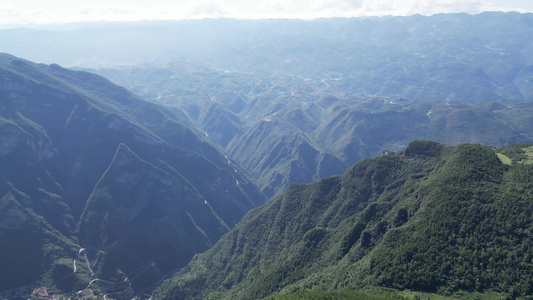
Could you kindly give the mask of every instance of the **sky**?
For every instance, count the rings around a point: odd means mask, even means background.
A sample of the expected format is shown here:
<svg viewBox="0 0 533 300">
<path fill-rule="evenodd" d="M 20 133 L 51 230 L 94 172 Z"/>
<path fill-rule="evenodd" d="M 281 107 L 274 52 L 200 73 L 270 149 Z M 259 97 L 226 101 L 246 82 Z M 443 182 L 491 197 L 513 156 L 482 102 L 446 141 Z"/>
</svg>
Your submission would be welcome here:
<svg viewBox="0 0 533 300">
<path fill-rule="evenodd" d="M 431 15 L 438 13 L 452 13 L 461 12 L 476 14 L 485 11 L 504 11 L 533 12 L 533 0 L 527 0 L 258 0 L 254 1 L 244 0 L 102 0 L 0 0 L 0 24 L 46 24 L 88 21 L 124 21 L 223 18 L 253 19 L 264 18 L 286 18 L 309 19 L 325 17 L 353 17 L 395 15 L 403 16 L 416 14 Z"/>
</svg>

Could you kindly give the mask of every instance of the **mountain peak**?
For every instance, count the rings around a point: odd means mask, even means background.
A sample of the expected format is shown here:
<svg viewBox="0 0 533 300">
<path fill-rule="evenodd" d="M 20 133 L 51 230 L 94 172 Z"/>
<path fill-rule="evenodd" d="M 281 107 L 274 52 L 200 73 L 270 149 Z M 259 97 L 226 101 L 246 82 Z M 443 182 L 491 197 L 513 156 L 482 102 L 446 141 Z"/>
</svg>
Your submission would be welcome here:
<svg viewBox="0 0 533 300">
<path fill-rule="evenodd" d="M 416 155 L 425 156 L 436 157 L 440 155 L 445 147 L 446 146 L 442 144 L 434 141 L 417 140 L 410 142 L 404 151 L 405 155 L 410 156 L 418 156 Z"/>
</svg>

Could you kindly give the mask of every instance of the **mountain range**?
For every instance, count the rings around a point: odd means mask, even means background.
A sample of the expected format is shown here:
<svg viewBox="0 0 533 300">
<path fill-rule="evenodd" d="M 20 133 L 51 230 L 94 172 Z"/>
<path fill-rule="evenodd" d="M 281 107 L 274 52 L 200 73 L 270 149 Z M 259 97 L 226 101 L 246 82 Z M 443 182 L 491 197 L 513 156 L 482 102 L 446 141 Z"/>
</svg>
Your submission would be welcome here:
<svg viewBox="0 0 533 300">
<path fill-rule="evenodd" d="M 151 102 L 181 109 L 197 127 L 204 131 L 208 138 L 248 171 L 256 180 L 261 190 L 270 197 L 282 192 L 290 182 L 304 183 L 333 175 L 342 174 L 346 168 L 361 159 L 377 155 L 386 150 L 396 151 L 405 148 L 413 139 L 425 139 L 438 141 L 452 145 L 468 142 L 485 144 L 498 147 L 515 143 L 533 142 L 532 103 L 527 101 L 507 104 L 477 97 L 472 104 L 453 100 L 412 100 L 395 97 L 367 96 L 355 96 L 341 90 L 324 90 L 322 86 L 297 78 L 285 77 L 281 78 L 239 73 L 228 73 L 186 63 L 176 63 L 158 67 L 151 67 L 120 70 L 95 70 L 100 74 L 107 77 L 141 95 Z"/>
<path fill-rule="evenodd" d="M 428 16 L 301 20 L 195 20 L 64 24 L 0 30 L 0 55 L 0 299 L 94 298 L 99 299 L 351 299 L 529 298 L 533 291 L 531 260 L 531 184 L 533 153 L 532 14 L 485 13 L 477 15 L 447 14 Z"/>
</svg>

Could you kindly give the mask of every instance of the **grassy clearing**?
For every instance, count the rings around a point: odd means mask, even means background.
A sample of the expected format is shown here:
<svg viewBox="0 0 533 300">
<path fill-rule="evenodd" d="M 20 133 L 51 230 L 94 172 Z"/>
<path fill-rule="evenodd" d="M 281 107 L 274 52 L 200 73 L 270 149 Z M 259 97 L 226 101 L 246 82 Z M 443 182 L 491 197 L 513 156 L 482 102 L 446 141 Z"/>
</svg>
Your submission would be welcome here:
<svg viewBox="0 0 533 300">
<path fill-rule="evenodd" d="M 533 164 L 533 146 L 531 147 L 523 148 L 524 151 L 527 157 L 526 161 L 523 163 L 528 164 Z"/>
<path fill-rule="evenodd" d="M 510 158 L 503 154 L 499 153 L 497 153 L 497 155 L 500 160 L 503 164 L 510 165 L 512 164 L 512 160 Z"/>
</svg>

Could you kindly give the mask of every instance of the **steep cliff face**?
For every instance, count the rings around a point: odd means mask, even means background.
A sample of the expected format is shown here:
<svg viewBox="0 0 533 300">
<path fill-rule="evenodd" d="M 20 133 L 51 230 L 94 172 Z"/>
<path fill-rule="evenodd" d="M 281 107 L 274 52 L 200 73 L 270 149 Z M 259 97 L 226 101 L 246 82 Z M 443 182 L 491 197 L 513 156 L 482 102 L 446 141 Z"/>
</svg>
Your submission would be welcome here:
<svg viewBox="0 0 533 300">
<path fill-rule="evenodd" d="M 138 286 L 150 287 L 169 274 L 174 273 L 190 259 L 195 253 L 204 251 L 211 247 L 229 228 L 205 198 L 184 178 L 178 173 L 169 169 L 168 172 L 141 159 L 122 143 L 118 148 L 113 160 L 91 193 L 79 222 L 77 234 L 81 244 L 88 249 L 88 253 L 95 253 L 95 249 L 103 251 L 101 264 L 92 267 L 101 271 L 101 277 L 110 277 L 104 270 L 110 265 L 117 266 L 128 276 L 124 280 L 132 281 Z M 142 272 L 134 272 L 140 266 L 146 266 Z"/>
<path fill-rule="evenodd" d="M 30 284 L 41 284 L 54 293 L 115 293 L 112 297 L 129 298 L 142 291 L 150 288 L 182 266 L 196 253 L 206 250 L 223 234 L 236 224 L 247 211 L 264 203 L 265 197 L 238 166 L 233 164 L 190 125 L 183 114 L 148 103 L 127 91 L 98 76 L 84 72 L 75 72 L 56 66 L 39 65 L 2 54 L 0 68 L 0 186 L 1 206 L 0 249 L 1 253 L 0 276 L 7 279 L 16 261 L 20 268 L 25 260 L 31 261 L 27 274 L 0 281 L 0 291 Z M 15 251 L 19 246 L 27 251 Z M 19 241 L 12 240 L 19 234 Z"/>
</svg>

